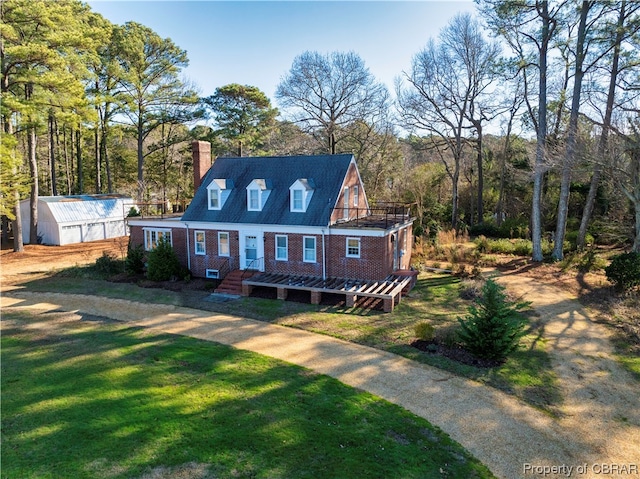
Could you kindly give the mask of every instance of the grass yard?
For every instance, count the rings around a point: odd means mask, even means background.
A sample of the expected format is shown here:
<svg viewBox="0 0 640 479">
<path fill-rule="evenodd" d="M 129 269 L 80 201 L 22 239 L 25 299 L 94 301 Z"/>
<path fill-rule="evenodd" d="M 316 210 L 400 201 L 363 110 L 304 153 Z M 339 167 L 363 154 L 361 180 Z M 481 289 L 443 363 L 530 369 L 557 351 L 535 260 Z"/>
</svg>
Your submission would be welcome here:
<svg viewBox="0 0 640 479">
<path fill-rule="evenodd" d="M 331 378 L 266 357 L 221 345 L 178 336 L 160 335 L 99 318 L 56 312 L 41 315 L 4 311 L 3 316 L 2 351 L 2 478 L 208 478 L 316 478 L 320 477 L 365 478 L 493 477 L 487 469 L 446 436 L 426 421 L 372 395 L 350 388 Z"/>
<path fill-rule="evenodd" d="M 242 316 L 321 333 L 384 350 L 476 380 L 510 393 L 543 410 L 552 413 L 561 400 L 555 375 L 534 317 L 530 318 L 531 327 L 528 334 L 523 340 L 523 348 L 514 354 L 501 366 L 487 369 L 463 364 L 443 356 L 422 352 L 409 345 L 415 339 L 414 324 L 426 320 L 436 326 L 436 335 L 444 342 L 454 342 L 455 331 L 458 326 L 457 317 L 465 314 L 472 300 L 461 298 L 470 296 L 461 293 L 474 288 L 473 283 L 464 282 L 455 276 L 432 273 L 421 273 L 416 286 L 391 314 L 365 308 L 308 304 L 259 298 L 244 298 L 222 303 L 213 303 L 202 300 L 210 293 L 200 291 L 176 292 L 138 287 L 131 284 L 112 283 L 88 278 L 96 275 L 91 266 L 83 268 L 73 268 L 69 271 L 64 270 L 54 277 L 37 280 L 26 285 L 27 290 L 93 294 L 144 302 L 175 304 Z"/>
</svg>

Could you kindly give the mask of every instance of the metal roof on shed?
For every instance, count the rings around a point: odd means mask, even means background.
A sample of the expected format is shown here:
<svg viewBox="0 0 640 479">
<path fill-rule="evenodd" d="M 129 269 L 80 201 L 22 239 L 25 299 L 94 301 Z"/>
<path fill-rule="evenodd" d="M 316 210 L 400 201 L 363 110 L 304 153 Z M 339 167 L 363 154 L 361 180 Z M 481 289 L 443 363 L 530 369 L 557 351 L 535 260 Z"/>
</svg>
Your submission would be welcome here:
<svg viewBox="0 0 640 479">
<path fill-rule="evenodd" d="M 85 195 L 63 196 L 42 196 L 38 198 L 40 202 L 45 203 L 50 211 L 52 216 L 59 223 L 72 223 L 80 221 L 88 221 L 104 219 L 121 219 L 129 212 L 125 210 L 124 204 L 134 204 L 133 199 L 124 195 L 110 194 L 102 195 Z"/>
</svg>

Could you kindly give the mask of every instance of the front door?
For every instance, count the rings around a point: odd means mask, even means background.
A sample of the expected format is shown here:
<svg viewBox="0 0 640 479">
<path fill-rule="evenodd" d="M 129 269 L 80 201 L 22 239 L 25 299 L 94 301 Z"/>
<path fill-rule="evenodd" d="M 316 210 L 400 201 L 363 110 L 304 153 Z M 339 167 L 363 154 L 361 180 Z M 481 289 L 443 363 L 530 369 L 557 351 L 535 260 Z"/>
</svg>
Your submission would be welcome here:
<svg viewBox="0 0 640 479">
<path fill-rule="evenodd" d="M 258 258 L 257 244 L 257 237 L 247 235 L 245 238 L 245 268 L 258 269 L 259 264 L 258 266 L 255 260 L 259 259 Z"/>
<path fill-rule="evenodd" d="M 262 235 L 252 232 L 242 234 L 241 239 L 242 244 L 240 246 L 240 269 L 255 269 L 260 271 L 264 271 L 264 247 Z"/>
</svg>

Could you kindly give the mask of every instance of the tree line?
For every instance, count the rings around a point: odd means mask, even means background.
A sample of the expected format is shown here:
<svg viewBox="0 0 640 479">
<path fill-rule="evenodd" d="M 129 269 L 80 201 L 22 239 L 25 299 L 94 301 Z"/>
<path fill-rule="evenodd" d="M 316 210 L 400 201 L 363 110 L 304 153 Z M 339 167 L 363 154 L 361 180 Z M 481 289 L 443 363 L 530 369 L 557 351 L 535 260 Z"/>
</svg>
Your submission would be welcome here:
<svg viewBox="0 0 640 479">
<path fill-rule="evenodd" d="M 180 75 L 188 63 L 187 52 L 138 22 L 114 25 L 78 0 L 5 0 L 0 6 L 2 16 L 1 59 L 1 214 L 13 222 L 14 250 L 22 250 L 18 200 L 30 196 L 31 243 L 37 242 L 37 195 L 119 192 L 130 194 L 138 200 L 176 204 L 192 195 L 190 139 L 208 140 L 218 156 L 355 153 L 368 194 L 372 199 L 416 202 L 417 233 L 428 234 L 443 226 L 531 237 L 534 260 L 542 260 L 542 240 L 552 236 L 554 259 L 562 259 L 564 242 L 570 234 L 582 248 L 592 232 L 603 241 L 633 240 L 632 250 L 640 251 L 640 73 L 640 6 L 635 2 L 583 1 L 477 0 L 478 18 L 467 14 L 456 15 L 438 35 L 417 51 L 406 71 L 399 73 L 393 93 L 373 76 L 357 52 L 304 52 L 295 58 L 276 90 L 278 110 L 257 87 L 239 84 L 223 85 L 206 97 Z"/>
</svg>

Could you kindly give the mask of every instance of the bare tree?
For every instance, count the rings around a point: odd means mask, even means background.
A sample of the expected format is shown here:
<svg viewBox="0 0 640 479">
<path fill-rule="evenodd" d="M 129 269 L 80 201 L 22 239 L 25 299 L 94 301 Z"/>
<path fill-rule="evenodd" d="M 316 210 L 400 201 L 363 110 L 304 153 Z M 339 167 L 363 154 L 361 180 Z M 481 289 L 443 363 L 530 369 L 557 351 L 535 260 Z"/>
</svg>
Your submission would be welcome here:
<svg viewBox="0 0 640 479">
<path fill-rule="evenodd" d="M 337 144 L 344 138 L 342 129 L 356 121 L 370 121 L 388 106 L 389 94 L 385 86 L 377 81 L 365 66 L 363 60 L 355 53 L 334 52 L 328 55 L 307 51 L 295 58 L 290 70 L 277 87 L 276 97 L 287 114 L 306 131 L 312 133 L 326 148 L 329 153 L 336 154 Z"/>
<path fill-rule="evenodd" d="M 638 63 L 637 55 L 631 55 L 631 50 L 626 51 L 621 64 L 622 45 L 625 41 L 640 30 L 640 18 L 637 13 L 640 9 L 640 5 L 624 1 L 614 5 L 617 10 L 617 17 L 614 22 L 610 22 L 605 19 L 604 23 L 600 28 L 605 45 L 601 51 L 606 52 L 613 49 L 611 61 L 604 66 L 604 71 L 608 73 L 609 80 L 605 103 L 605 108 L 602 121 L 596 121 L 601 127 L 594 168 L 577 238 L 577 245 L 580 249 L 584 248 L 587 230 L 593 211 L 597 192 L 603 172 L 603 160 L 607 154 L 609 135 L 611 129 L 618 77 L 621 72 L 632 67 Z M 601 110 L 597 106 L 599 95 L 595 95 L 594 104 L 596 110 Z"/>
<path fill-rule="evenodd" d="M 441 156 L 453 186 L 451 224 L 454 229 L 458 226 L 458 195 L 461 161 L 467 147 L 470 131 L 474 128 L 479 138 L 477 156 L 481 171 L 482 165 L 481 140 L 483 123 L 487 118 L 483 112 L 482 99 L 493 78 L 493 65 L 499 53 L 498 46 L 485 40 L 481 34 L 479 24 L 467 14 L 459 14 L 441 31 L 438 44 L 432 38 L 425 48 L 413 58 L 411 74 L 404 73 L 404 79 L 410 84 L 406 88 L 400 80 L 396 85 L 399 111 L 404 127 L 427 132 Z M 453 166 L 446 161 L 445 150 L 453 158 Z"/>
<path fill-rule="evenodd" d="M 570 192 L 571 172 L 576 160 L 578 132 L 578 119 L 583 80 L 585 71 L 584 60 L 586 51 L 585 44 L 587 33 L 587 19 L 594 2 L 584 0 L 581 5 L 580 16 L 575 54 L 575 61 L 572 99 L 566 150 L 562 163 L 561 186 L 557 214 L 556 231 L 552 256 L 555 260 L 561 260 L 563 256 L 563 248 L 568 212 L 568 207 Z"/>
<path fill-rule="evenodd" d="M 481 11 L 491 26 L 501 34 L 515 54 L 520 73 L 523 77 L 525 93 L 524 97 L 530 117 L 536 131 L 536 150 L 533 174 L 533 193 L 531 211 L 532 249 L 532 260 L 542 262 L 542 189 L 544 176 L 548 168 L 547 161 L 547 93 L 548 55 L 551 43 L 556 33 L 558 22 L 557 18 L 565 3 L 564 1 L 554 3 L 550 10 L 548 1 L 544 0 L 529 1 L 495 0 L 482 0 Z M 533 92 L 536 80 L 535 73 L 537 73 L 537 102 L 535 102 Z"/>
</svg>

